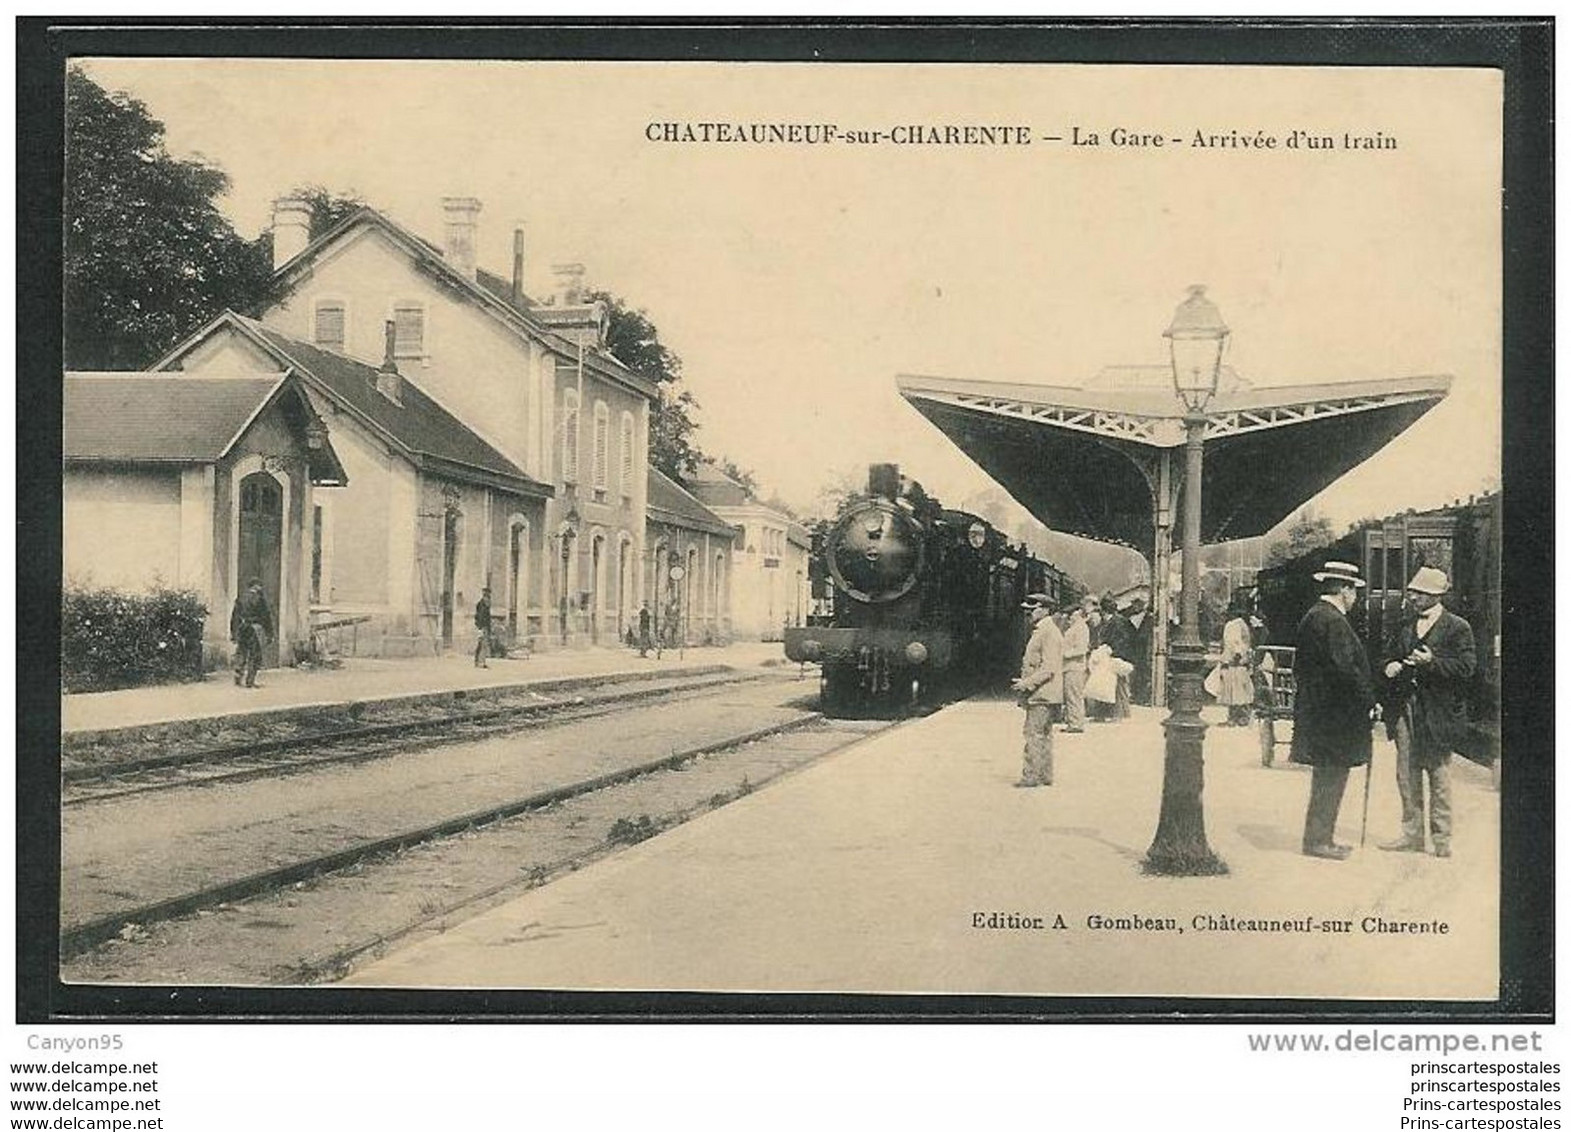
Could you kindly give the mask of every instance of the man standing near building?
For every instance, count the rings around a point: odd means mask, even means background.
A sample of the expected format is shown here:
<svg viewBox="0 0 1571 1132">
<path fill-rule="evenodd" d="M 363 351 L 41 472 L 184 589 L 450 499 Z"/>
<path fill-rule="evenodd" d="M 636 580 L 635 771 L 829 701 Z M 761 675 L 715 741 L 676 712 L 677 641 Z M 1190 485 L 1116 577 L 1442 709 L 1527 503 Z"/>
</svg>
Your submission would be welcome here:
<svg viewBox="0 0 1571 1132">
<path fill-rule="evenodd" d="M 1053 778 L 1052 729 L 1053 716 L 1063 702 L 1063 637 L 1051 615 L 1050 600 L 1045 594 L 1031 594 L 1021 603 L 1031 621 L 1032 633 L 1023 655 L 1020 676 L 1012 682 L 1012 689 L 1023 694 L 1022 704 L 1026 712 L 1024 727 L 1024 758 L 1019 787 L 1051 786 Z"/>
<path fill-rule="evenodd" d="M 249 580 L 245 591 L 237 597 L 231 616 L 230 637 L 236 648 L 234 663 L 234 683 L 250 688 L 255 687 L 256 674 L 261 664 L 264 645 L 274 630 L 272 615 L 264 595 L 260 579 L 254 577 Z"/>
<path fill-rule="evenodd" d="M 639 653 L 640 657 L 647 657 L 651 644 L 651 614 L 646 601 L 641 604 L 638 620 L 638 631 Z"/>
<path fill-rule="evenodd" d="M 1368 658 L 1347 617 L 1364 585 L 1355 565 L 1330 560 L 1313 577 L 1320 585 L 1320 596 L 1298 625 L 1294 666 L 1296 690 L 1290 761 L 1313 767 L 1302 845 L 1306 856 L 1343 861 L 1351 852 L 1351 847 L 1333 842 L 1336 823 L 1350 768 L 1368 764 L 1372 753 L 1371 720 L 1377 715 Z"/>
<path fill-rule="evenodd" d="M 491 651 L 491 588 L 484 586 L 481 597 L 475 606 L 474 621 L 477 632 L 477 642 L 474 657 L 475 665 L 483 668 L 488 667 L 487 659 Z"/>
<path fill-rule="evenodd" d="M 1383 669 L 1390 688 L 1388 722 L 1397 747 L 1396 776 L 1402 807 L 1403 835 L 1380 846 L 1387 851 L 1424 851 L 1424 776 L 1429 780 L 1429 826 L 1436 857 L 1450 857 L 1452 832 L 1449 769 L 1451 754 L 1460 744 L 1468 728 L 1467 687 L 1476 670 L 1476 649 L 1469 622 L 1445 609 L 1440 600 L 1450 587 L 1445 572 L 1427 565 L 1417 571 L 1407 586 L 1407 598 L 1417 615 L 1401 629 L 1392 658 Z"/>
<path fill-rule="evenodd" d="M 1083 732 L 1086 720 L 1085 687 L 1088 674 L 1088 658 L 1092 645 L 1088 608 L 1083 602 L 1068 607 L 1068 621 L 1062 633 L 1062 677 L 1061 700 L 1064 706 L 1065 732 L 1071 734 Z"/>
</svg>

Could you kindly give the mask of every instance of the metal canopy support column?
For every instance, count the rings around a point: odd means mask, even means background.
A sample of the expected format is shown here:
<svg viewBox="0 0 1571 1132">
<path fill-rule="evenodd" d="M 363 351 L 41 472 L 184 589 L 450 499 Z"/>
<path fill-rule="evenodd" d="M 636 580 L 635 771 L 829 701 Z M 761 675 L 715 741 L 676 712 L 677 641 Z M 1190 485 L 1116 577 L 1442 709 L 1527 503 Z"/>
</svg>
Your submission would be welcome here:
<svg viewBox="0 0 1571 1132">
<path fill-rule="evenodd" d="M 1151 694 L 1153 706 L 1165 705 L 1171 596 L 1168 584 L 1171 566 L 1173 517 L 1176 506 L 1176 479 L 1172 468 L 1173 450 L 1164 447 L 1153 454 L 1150 461 L 1141 464 L 1151 488 L 1155 534 L 1152 561 L 1150 616 L 1152 620 Z"/>
</svg>

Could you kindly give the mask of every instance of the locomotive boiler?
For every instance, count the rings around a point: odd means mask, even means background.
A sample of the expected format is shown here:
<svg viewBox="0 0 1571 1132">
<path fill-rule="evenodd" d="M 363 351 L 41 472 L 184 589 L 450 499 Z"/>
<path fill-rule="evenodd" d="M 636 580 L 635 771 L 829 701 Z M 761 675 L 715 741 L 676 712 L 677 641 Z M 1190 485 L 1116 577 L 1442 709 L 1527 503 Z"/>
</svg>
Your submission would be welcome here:
<svg viewBox="0 0 1571 1132">
<path fill-rule="evenodd" d="M 810 625 L 786 630 L 785 651 L 790 660 L 820 665 L 823 710 L 832 715 L 891 714 L 969 691 L 990 680 L 1006 678 L 1017 667 L 1024 641 L 1020 602 L 1028 592 L 1044 592 L 1067 601 L 1067 579 L 976 515 L 944 508 L 913 481 L 901 479 L 896 465 L 872 465 L 866 494 L 849 500 L 835 519 L 815 536 L 811 573 L 823 613 Z"/>
</svg>

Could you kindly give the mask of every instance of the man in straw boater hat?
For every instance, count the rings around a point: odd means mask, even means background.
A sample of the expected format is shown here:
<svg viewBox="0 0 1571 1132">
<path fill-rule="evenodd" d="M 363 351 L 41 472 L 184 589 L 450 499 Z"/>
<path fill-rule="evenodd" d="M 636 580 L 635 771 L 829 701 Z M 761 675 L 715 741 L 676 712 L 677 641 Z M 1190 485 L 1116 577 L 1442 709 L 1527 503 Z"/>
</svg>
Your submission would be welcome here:
<svg viewBox="0 0 1571 1132">
<path fill-rule="evenodd" d="M 1023 654 L 1020 676 L 1011 683 L 1015 691 L 1022 693 L 1021 706 L 1027 711 L 1024 726 L 1024 759 L 1018 787 L 1051 786 L 1053 777 L 1052 719 L 1063 703 L 1063 636 L 1052 616 L 1051 602 L 1046 594 L 1029 594 L 1021 604 L 1031 620 L 1032 632 Z"/>
<path fill-rule="evenodd" d="M 1387 851 L 1424 851 L 1424 776 L 1429 780 L 1429 827 L 1436 857 L 1450 857 L 1452 832 L 1449 769 L 1451 754 L 1461 744 L 1468 729 L 1467 690 L 1476 669 L 1475 641 L 1469 622 L 1445 609 L 1440 599 L 1450 588 L 1446 574 L 1435 567 L 1421 566 L 1407 585 L 1407 598 L 1416 615 L 1403 624 L 1394 651 L 1383 669 L 1388 685 L 1386 719 L 1397 749 L 1396 776 L 1402 807 L 1402 837 L 1380 846 Z"/>
<path fill-rule="evenodd" d="M 1320 596 L 1298 624 L 1294 662 L 1296 690 L 1290 761 L 1313 767 L 1302 845 L 1305 855 L 1330 860 L 1345 860 L 1352 847 L 1335 843 L 1334 832 L 1350 768 L 1368 764 L 1372 755 L 1371 721 L 1378 713 L 1367 656 L 1347 617 L 1364 585 L 1355 565 L 1329 560 L 1313 577 L 1320 587 Z"/>
</svg>

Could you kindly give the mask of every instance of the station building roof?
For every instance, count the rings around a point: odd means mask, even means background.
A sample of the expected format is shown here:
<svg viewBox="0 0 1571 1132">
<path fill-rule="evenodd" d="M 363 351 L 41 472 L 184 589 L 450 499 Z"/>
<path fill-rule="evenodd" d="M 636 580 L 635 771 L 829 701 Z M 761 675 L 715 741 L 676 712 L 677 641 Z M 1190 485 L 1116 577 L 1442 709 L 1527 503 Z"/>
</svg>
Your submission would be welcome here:
<svg viewBox="0 0 1571 1132">
<path fill-rule="evenodd" d="M 317 420 L 298 378 L 286 372 L 262 377 L 233 376 L 213 377 L 117 372 L 67 372 L 63 379 L 62 456 L 67 465 L 92 463 L 186 465 L 215 463 L 225 458 L 266 409 L 280 403 L 290 424 L 302 428 Z M 311 481 L 323 485 L 342 485 L 348 478 L 329 440 L 307 451 Z"/>
<path fill-rule="evenodd" d="M 711 511 L 697 498 L 680 484 L 650 464 L 648 468 L 648 488 L 647 507 L 650 521 L 688 528 L 712 534 L 726 540 L 735 539 L 736 528 Z"/>
<path fill-rule="evenodd" d="M 903 375 L 897 380 L 900 394 L 1051 530 L 1130 545 L 1148 556 L 1155 541 L 1154 490 L 1164 452 L 1172 453 L 1171 476 L 1182 478 L 1185 426 L 1166 366 L 1125 366 L 1106 370 L 1082 387 L 1056 386 Z M 1202 541 L 1208 543 L 1261 535 L 1353 468 L 1367 460 L 1446 396 L 1452 378 L 1439 376 L 1256 387 L 1226 368 L 1207 410 L 1202 500 Z"/>
</svg>

